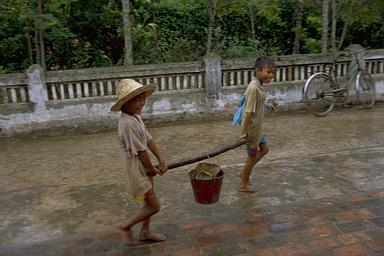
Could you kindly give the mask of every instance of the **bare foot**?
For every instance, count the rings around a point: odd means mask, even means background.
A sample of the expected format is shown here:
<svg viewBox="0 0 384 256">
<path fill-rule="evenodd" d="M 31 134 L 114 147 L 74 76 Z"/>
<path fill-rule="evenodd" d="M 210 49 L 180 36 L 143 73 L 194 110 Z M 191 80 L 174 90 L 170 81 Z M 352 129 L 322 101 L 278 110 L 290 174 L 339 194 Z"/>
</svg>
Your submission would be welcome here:
<svg viewBox="0 0 384 256">
<path fill-rule="evenodd" d="M 257 192 L 257 190 L 254 186 L 248 185 L 246 186 L 240 186 L 239 191 L 239 192 L 246 193 L 253 193 Z"/>
<path fill-rule="evenodd" d="M 139 239 L 141 241 L 147 241 L 158 242 L 162 242 L 166 240 L 166 237 L 163 235 L 159 233 L 141 233 Z"/>
<path fill-rule="evenodd" d="M 116 228 L 121 232 L 123 236 L 126 241 L 126 245 L 128 246 L 132 246 L 137 245 L 137 243 L 133 238 L 133 234 L 130 228 L 128 228 L 122 223 L 120 223 L 116 225 Z"/>
</svg>

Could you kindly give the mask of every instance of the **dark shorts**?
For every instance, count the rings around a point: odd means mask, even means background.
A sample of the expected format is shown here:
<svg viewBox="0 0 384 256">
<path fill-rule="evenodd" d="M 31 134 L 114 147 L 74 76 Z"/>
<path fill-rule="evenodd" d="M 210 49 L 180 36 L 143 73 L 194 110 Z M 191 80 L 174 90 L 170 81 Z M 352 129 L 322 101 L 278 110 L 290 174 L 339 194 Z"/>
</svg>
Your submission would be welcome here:
<svg viewBox="0 0 384 256">
<path fill-rule="evenodd" d="M 253 149 L 247 149 L 247 154 L 250 156 L 256 156 L 257 150 Z M 267 144 L 267 142 L 264 136 L 262 136 L 260 140 L 259 145 L 263 144 Z"/>
</svg>

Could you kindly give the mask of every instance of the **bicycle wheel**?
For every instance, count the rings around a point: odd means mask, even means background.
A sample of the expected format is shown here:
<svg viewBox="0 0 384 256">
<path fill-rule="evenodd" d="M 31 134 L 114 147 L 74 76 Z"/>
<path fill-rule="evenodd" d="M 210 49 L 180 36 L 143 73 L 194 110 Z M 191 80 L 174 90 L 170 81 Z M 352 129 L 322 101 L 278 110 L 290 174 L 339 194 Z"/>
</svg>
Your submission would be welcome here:
<svg viewBox="0 0 384 256">
<path fill-rule="evenodd" d="M 312 75 L 307 81 L 304 87 L 303 92 L 303 99 L 307 109 L 311 112 L 316 116 L 324 116 L 328 114 L 333 108 L 335 104 L 335 99 L 334 95 L 333 90 L 337 88 L 336 84 L 328 74 L 321 72 Z"/>
<path fill-rule="evenodd" d="M 362 106 L 366 108 L 370 108 L 374 105 L 376 93 L 375 86 L 372 76 L 366 71 L 364 70 L 360 70 L 357 75 L 356 80 L 355 87 L 357 103 L 361 104 Z"/>
</svg>

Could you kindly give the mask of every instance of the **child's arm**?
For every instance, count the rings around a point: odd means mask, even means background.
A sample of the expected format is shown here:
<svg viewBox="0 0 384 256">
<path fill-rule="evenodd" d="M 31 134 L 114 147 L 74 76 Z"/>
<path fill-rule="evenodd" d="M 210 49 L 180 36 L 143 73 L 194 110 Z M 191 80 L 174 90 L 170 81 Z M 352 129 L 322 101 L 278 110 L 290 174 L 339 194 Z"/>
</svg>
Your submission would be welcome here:
<svg viewBox="0 0 384 256">
<path fill-rule="evenodd" d="M 158 169 L 154 167 L 150 159 L 148 152 L 144 150 L 145 151 L 140 151 L 138 152 L 138 156 L 140 160 L 144 166 L 146 170 L 148 176 L 154 176 L 157 174 L 162 175 L 162 174 Z"/>
<path fill-rule="evenodd" d="M 242 128 L 241 133 L 241 139 L 243 139 L 247 140 L 248 136 L 248 129 L 251 118 L 251 114 L 253 113 L 250 112 L 245 112 L 244 115 L 246 116 L 244 116 Z"/>
<path fill-rule="evenodd" d="M 164 174 L 167 170 L 168 168 L 160 153 L 160 151 L 154 139 L 152 139 L 148 141 L 147 145 L 148 147 L 155 156 L 157 159 L 159 163 L 157 167 L 158 171 L 162 174 Z"/>
</svg>

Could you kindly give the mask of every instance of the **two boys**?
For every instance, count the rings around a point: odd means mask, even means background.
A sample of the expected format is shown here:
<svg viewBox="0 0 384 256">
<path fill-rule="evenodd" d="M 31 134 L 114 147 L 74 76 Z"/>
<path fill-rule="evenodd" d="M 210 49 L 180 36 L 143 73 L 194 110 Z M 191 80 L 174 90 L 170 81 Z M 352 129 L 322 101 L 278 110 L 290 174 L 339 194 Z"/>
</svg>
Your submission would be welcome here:
<svg viewBox="0 0 384 256">
<path fill-rule="evenodd" d="M 163 175 L 167 170 L 167 166 L 164 161 L 154 140 L 149 133 L 141 119 L 140 114 L 145 104 L 146 98 L 152 94 L 156 89 L 156 85 L 143 85 L 131 79 L 125 79 L 118 82 L 117 93 L 118 100 L 111 108 L 112 111 L 121 111 L 118 128 L 118 134 L 123 165 L 123 172 L 127 190 L 136 202 L 143 202 L 143 208 L 131 217 L 117 224 L 117 228 L 122 232 L 125 237 L 128 246 L 136 244 L 136 240 L 133 238 L 132 227 L 142 221 L 142 226 L 138 240 L 150 240 L 160 242 L 166 240 L 165 236 L 161 234 L 157 234 L 150 231 L 150 217 L 160 210 L 160 205 L 153 188 L 153 180 L 152 176 L 159 175 Z M 241 180 L 239 190 L 241 192 L 256 192 L 255 188 L 251 186 L 249 180 L 252 169 L 255 165 L 268 151 L 268 147 L 265 138 L 262 136 L 261 131 L 264 113 L 264 107 L 266 95 L 262 87 L 270 81 L 274 77 L 275 71 L 275 64 L 272 59 L 263 56 L 257 59 L 255 65 L 256 77 L 248 86 L 244 95 L 245 97 L 241 133 L 240 138 L 248 140 L 247 148 L 248 156 L 241 174 Z M 148 153 L 150 150 L 158 160 L 158 165 L 154 166 L 151 161 Z M 272 113 L 276 108 L 272 105 L 267 106 Z"/>
</svg>

